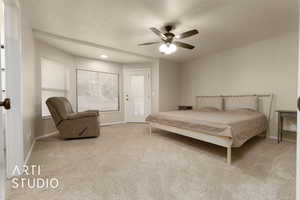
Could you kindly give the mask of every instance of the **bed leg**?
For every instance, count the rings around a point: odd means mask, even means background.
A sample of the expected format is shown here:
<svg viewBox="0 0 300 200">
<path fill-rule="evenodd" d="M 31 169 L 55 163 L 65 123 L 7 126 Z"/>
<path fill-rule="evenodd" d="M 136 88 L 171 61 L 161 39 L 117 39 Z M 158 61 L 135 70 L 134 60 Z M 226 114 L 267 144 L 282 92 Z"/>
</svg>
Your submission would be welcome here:
<svg viewBox="0 0 300 200">
<path fill-rule="evenodd" d="M 149 125 L 149 134 L 151 137 L 152 133 L 152 128 L 150 124 Z"/>
<path fill-rule="evenodd" d="M 258 135 L 258 136 L 263 138 L 266 139 L 267 137 L 267 131 L 264 131 L 264 132 Z"/>
<path fill-rule="evenodd" d="M 227 164 L 231 165 L 231 147 L 227 147 Z"/>
<path fill-rule="evenodd" d="M 268 134 L 267 130 L 265 131 L 264 132 L 263 136 L 265 140 L 267 137 L 267 132 Z"/>
</svg>

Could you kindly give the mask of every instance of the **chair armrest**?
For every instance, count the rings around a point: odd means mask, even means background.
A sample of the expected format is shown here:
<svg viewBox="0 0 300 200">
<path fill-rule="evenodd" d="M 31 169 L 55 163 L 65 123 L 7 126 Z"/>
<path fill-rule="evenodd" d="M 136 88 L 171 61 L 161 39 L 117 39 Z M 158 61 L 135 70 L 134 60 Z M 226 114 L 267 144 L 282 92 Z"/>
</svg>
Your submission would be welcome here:
<svg viewBox="0 0 300 200">
<path fill-rule="evenodd" d="M 97 112 L 91 112 L 85 111 L 87 112 L 81 112 L 69 114 L 67 116 L 67 120 L 74 120 L 82 118 L 92 117 L 96 117 L 98 116 Z"/>
<path fill-rule="evenodd" d="M 97 113 L 97 116 L 99 116 L 99 110 L 88 110 L 83 112 L 92 112 Z"/>
</svg>

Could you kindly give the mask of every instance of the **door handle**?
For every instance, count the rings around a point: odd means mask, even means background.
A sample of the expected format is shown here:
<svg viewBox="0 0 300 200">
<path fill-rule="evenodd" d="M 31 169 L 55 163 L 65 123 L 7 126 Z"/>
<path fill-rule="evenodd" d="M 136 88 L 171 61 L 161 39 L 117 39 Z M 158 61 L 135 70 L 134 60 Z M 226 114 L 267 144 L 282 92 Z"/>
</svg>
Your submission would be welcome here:
<svg viewBox="0 0 300 200">
<path fill-rule="evenodd" d="M 300 97 L 298 97 L 297 103 L 298 111 L 300 111 Z"/>
<path fill-rule="evenodd" d="M 11 103 L 9 98 L 5 98 L 7 99 L 4 99 L 4 101 L 0 101 L 0 106 L 4 107 L 7 111 L 8 110 L 11 108 Z"/>
</svg>

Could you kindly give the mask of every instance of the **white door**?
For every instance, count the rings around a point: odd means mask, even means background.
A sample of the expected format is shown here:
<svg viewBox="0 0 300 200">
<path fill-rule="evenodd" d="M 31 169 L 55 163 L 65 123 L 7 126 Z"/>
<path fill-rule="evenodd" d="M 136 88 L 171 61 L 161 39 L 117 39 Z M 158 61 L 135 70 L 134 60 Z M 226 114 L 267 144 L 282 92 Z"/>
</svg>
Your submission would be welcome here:
<svg viewBox="0 0 300 200">
<path fill-rule="evenodd" d="M 125 122 L 145 122 L 145 118 L 150 114 L 151 106 L 151 88 L 150 69 L 124 69 L 124 90 L 125 112 Z"/>
</svg>

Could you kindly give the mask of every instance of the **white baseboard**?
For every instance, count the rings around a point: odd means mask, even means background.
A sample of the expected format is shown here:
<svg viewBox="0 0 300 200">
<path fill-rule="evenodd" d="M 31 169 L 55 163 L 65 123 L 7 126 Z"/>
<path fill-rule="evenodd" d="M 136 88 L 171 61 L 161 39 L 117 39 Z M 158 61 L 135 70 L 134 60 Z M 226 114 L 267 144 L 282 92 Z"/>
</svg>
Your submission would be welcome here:
<svg viewBox="0 0 300 200">
<path fill-rule="evenodd" d="M 289 139 L 285 138 L 284 138 L 281 140 L 288 142 L 296 143 L 296 141 L 294 140 Z M 276 140 L 278 139 L 277 136 L 268 136 L 269 139 Z"/>
<path fill-rule="evenodd" d="M 119 121 L 117 122 L 104 123 L 100 123 L 100 126 L 107 126 L 111 125 L 122 124 L 127 123 L 124 121 Z"/>
<path fill-rule="evenodd" d="M 269 135 L 268 138 L 273 140 L 277 140 L 277 136 L 275 136 Z"/>
<path fill-rule="evenodd" d="M 30 158 L 34 147 L 36 142 L 36 139 L 34 139 L 28 152 L 25 159 L 24 164 L 24 165 L 28 165 L 27 164 Z"/>
<path fill-rule="evenodd" d="M 58 134 L 58 131 L 54 131 L 56 132 L 51 132 L 51 133 L 40 136 L 36 137 L 35 140 L 39 140 L 45 138 Z"/>
<path fill-rule="evenodd" d="M 36 141 L 41 139 L 44 138 L 54 135 L 58 134 L 58 132 L 54 132 L 41 136 L 34 138 L 34 139 L 28 152 L 24 161 L 24 165 L 28 165 L 27 164 L 31 156 L 33 149 L 35 145 Z"/>
</svg>

